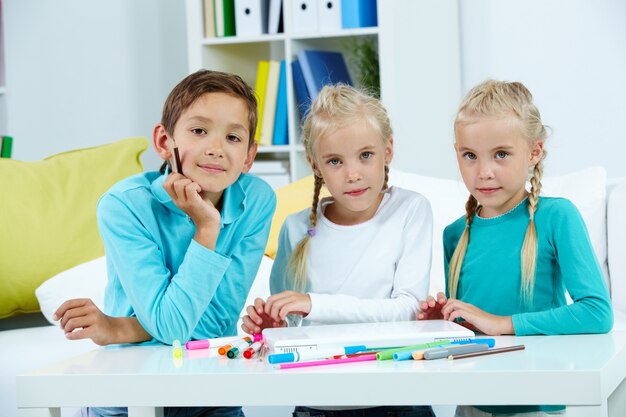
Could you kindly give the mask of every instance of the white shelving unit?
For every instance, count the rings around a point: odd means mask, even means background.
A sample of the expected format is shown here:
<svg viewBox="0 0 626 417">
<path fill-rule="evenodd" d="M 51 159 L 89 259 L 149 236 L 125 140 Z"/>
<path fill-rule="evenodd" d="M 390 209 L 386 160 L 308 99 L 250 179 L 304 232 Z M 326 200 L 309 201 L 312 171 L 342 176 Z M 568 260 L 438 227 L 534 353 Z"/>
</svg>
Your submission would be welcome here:
<svg viewBox="0 0 626 417">
<path fill-rule="evenodd" d="M 379 53 L 381 97 L 390 113 L 395 132 L 396 155 L 400 152 L 419 152 L 418 139 L 438 136 L 451 129 L 447 114 L 454 111 L 460 99 L 460 64 L 458 31 L 458 5 L 456 0 L 378 0 L 378 27 L 339 30 L 335 32 L 294 34 L 291 17 L 296 0 L 283 0 L 284 33 L 272 35 L 266 34 L 254 37 L 203 38 L 203 0 L 186 0 L 189 72 L 203 68 L 236 73 L 254 87 L 258 61 L 286 59 L 289 145 L 260 147 L 257 160 L 284 160 L 288 162 L 291 182 L 311 173 L 305 157 L 300 137 L 300 120 L 295 103 L 291 65 L 300 50 L 311 49 L 341 51 L 345 57 L 353 82 L 358 83 L 357 73 L 351 64 L 347 38 L 373 37 Z M 423 107 L 432 108 L 433 112 L 443 110 L 445 117 L 434 117 L 430 114 L 415 114 Z M 416 172 L 414 159 L 406 158 L 405 164 L 393 164 L 402 169 Z M 451 154 L 448 143 L 445 151 Z M 416 20 L 423 26 L 417 28 Z M 433 70 L 432 65 L 441 66 Z"/>
</svg>

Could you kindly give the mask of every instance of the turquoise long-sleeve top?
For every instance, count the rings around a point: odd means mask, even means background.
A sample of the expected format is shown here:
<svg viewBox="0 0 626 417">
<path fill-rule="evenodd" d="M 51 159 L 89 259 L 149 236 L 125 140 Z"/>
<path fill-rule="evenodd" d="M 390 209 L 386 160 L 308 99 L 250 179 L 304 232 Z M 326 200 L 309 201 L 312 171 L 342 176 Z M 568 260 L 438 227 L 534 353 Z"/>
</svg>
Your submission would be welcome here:
<svg viewBox="0 0 626 417">
<path fill-rule="evenodd" d="M 474 217 L 471 225 L 469 243 L 462 267 L 457 292 L 457 298 L 495 315 L 511 316 L 516 335 L 547 335 L 593 333 L 606 333 L 612 328 L 613 317 L 609 294 L 598 262 L 596 258 L 583 220 L 575 206 L 568 199 L 540 197 L 535 215 L 538 245 L 535 280 L 531 305 L 524 305 L 521 296 L 521 250 L 529 220 L 527 199 L 506 214 L 492 218 Z M 461 217 L 444 230 L 444 252 L 446 277 L 448 272 L 449 262 L 465 226 L 465 217 Z M 482 411 L 490 412 L 522 412 L 538 410 L 548 411 L 564 407 L 481 407 Z M 565 294 L 566 289 L 574 303 L 567 305 Z"/>
<path fill-rule="evenodd" d="M 112 316 L 135 316 L 147 332 L 160 342 L 171 343 L 175 339 L 184 341 L 236 334 L 236 324 L 263 256 L 276 203 L 275 195 L 271 187 L 259 178 L 244 173 L 223 192 L 220 229 L 215 250 L 211 250 L 192 240 L 196 229 L 192 220 L 175 205 L 163 187 L 166 176 L 155 172 L 146 172 L 125 179 L 113 186 L 100 200 L 97 207 L 98 224 L 105 248 L 108 272 L 108 281 L 105 293 L 105 313 Z"/>
</svg>

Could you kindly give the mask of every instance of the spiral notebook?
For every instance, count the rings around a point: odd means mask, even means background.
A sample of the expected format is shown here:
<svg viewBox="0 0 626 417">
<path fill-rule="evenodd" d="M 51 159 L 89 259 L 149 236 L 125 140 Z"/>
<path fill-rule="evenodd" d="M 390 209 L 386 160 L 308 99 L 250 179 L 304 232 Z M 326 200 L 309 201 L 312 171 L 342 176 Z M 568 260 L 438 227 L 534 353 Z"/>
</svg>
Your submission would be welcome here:
<svg viewBox="0 0 626 417">
<path fill-rule="evenodd" d="M 471 338 L 475 336 L 474 332 L 456 323 L 443 320 L 427 320 L 420 321 L 365 323 L 303 326 L 299 327 L 269 328 L 263 330 L 264 343 L 272 353 L 284 353 L 359 345 L 364 345 L 368 348 L 380 348 L 405 346 L 447 339 Z"/>
</svg>

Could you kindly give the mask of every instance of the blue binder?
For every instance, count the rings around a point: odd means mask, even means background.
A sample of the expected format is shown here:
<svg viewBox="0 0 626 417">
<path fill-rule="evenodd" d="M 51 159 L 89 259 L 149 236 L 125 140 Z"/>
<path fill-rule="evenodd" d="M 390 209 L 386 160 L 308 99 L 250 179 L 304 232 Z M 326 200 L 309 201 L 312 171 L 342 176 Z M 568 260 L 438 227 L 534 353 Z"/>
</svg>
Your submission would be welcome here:
<svg viewBox="0 0 626 417">
<path fill-rule="evenodd" d="M 376 0 L 341 0 L 342 26 L 344 29 L 366 27 L 373 27 L 377 26 L 377 5 Z"/>
<path fill-rule="evenodd" d="M 278 89 L 274 127 L 272 142 L 273 145 L 284 145 L 288 144 L 288 138 L 287 105 L 286 68 L 285 60 L 282 60 L 280 64 L 280 68 Z"/>
<path fill-rule="evenodd" d="M 295 95 L 297 106 L 301 119 L 303 119 L 308 111 L 310 107 L 311 103 L 311 99 L 304 78 L 300 64 L 298 60 L 295 60 L 291 63 L 292 67 L 292 75 Z"/>
<path fill-rule="evenodd" d="M 324 85 L 330 84 L 343 83 L 353 85 L 343 56 L 340 52 L 309 50 L 301 50 L 298 54 L 301 69 L 311 100 L 316 98 Z"/>
</svg>

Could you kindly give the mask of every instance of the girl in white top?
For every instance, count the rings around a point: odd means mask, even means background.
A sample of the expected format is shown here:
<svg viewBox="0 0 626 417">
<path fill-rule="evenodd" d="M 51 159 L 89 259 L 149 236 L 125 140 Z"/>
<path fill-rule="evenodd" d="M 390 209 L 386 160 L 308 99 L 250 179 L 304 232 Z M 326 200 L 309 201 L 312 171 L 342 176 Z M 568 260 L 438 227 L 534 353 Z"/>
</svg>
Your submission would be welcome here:
<svg viewBox="0 0 626 417">
<path fill-rule="evenodd" d="M 429 202 L 418 193 L 387 185 L 388 167 L 393 155 L 392 131 L 387 113 L 380 101 L 349 86 L 339 85 L 324 87 L 313 103 L 303 125 L 302 134 L 307 157 L 314 173 L 314 192 L 312 208 L 289 216 L 281 228 L 278 248 L 270 279 L 271 296 L 266 300 L 257 299 L 254 306 L 249 306 L 241 328 L 248 333 L 260 333 L 263 328 L 290 324 L 375 322 L 413 319 L 419 308 L 419 301 L 428 291 L 432 237 L 432 213 Z M 407 416 L 433 416 L 431 407 L 392 407 Z M 326 416 L 325 410 L 296 407 L 295 415 Z M 373 407 L 359 415 L 370 416 L 387 415 L 388 407 Z M 332 196 L 318 201 L 322 185 L 326 186 Z M 332 415 L 351 415 L 348 409 Z"/>
</svg>

